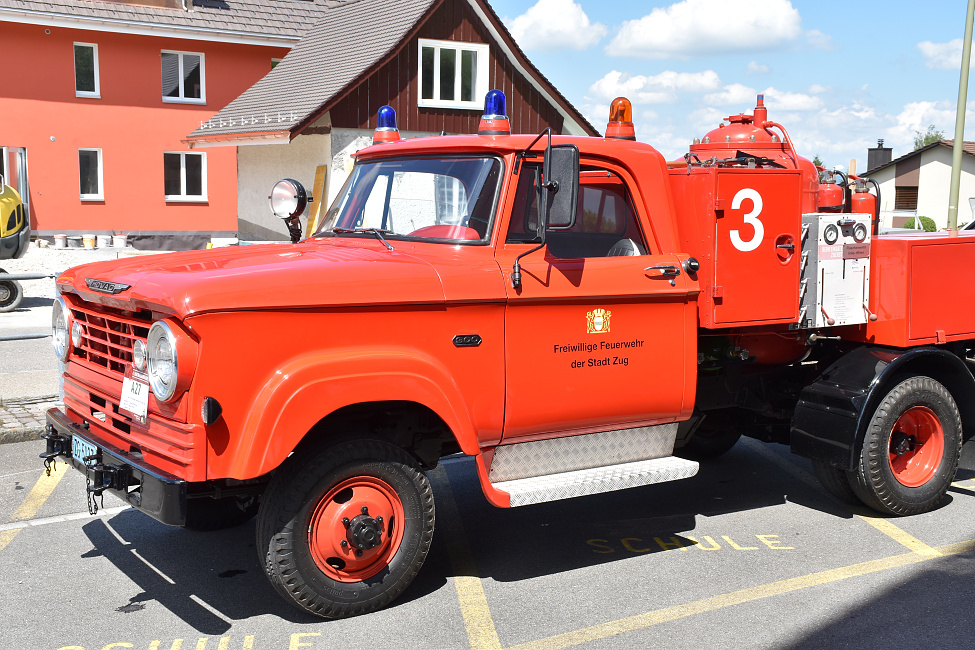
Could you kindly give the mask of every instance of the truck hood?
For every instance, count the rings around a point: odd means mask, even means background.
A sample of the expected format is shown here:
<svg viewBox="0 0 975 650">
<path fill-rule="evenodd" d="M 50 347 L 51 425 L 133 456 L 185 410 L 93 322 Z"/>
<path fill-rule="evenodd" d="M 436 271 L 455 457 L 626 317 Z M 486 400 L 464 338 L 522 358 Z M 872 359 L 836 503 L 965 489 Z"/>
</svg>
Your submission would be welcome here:
<svg viewBox="0 0 975 650">
<path fill-rule="evenodd" d="M 75 292 L 87 300 L 127 309 L 146 309 L 169 312 L 182 318 L 202 312 L 250 309 L 279 309 L 338 306 L 444 302 L 444 291 L 439 275 L 430 263 L 409 254 L 350 245 L 317 242 L 294 245 L 254 245 L 142 256 L 93 263 L 75 267 L 63 272 L 56 282 L 62 292 Z"/>
</svg>

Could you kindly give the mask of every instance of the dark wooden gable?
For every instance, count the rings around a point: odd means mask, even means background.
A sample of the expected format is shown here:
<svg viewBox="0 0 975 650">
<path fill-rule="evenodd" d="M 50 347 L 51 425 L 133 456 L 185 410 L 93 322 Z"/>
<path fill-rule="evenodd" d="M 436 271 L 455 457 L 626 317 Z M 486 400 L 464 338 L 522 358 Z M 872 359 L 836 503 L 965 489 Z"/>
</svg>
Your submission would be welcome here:
<svg viewBox="0 0 975 650">
<path fill-rule="evenodd" d="M 396 110 L 399 130 L 456 133 L 477 133 L 481 111 L 434 108 L 418 108 L 418 38 L 490 44 L 489 87 L 502 90 L 506 95 L 508 112 L 513 133 L 536 133 L 550 126 L 556 134 L 562 131 L 563 117 L 512 64 L 490 36 L 488 31 L 465 0 L 446 0 L 395 55 L 333 106 L 330 110 L 332 128 L 375 129 L 377 110 L 386 103 Z"/>
</svg>

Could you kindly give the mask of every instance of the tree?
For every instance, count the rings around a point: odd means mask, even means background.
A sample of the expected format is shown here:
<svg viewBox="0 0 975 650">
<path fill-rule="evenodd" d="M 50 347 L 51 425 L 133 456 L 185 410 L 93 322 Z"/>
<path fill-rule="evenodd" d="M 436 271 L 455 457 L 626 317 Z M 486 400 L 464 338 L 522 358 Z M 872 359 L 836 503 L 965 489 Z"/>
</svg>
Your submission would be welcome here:
<svg viewBox="0 0 975 650">
<path fill-rule="evenodd" d="M 944 139 L 944 131 L 940 130 L 936 130 L 935 124 L 930 124 L 927 128 L 926 134 L 919 131 L 915 131 L 914 142 L 914 151 Z"/>
<path fill-rule="evenodd" d="M 824 167 L 825 169 L 825 164 L 817 154 L 814 158 L 813 160 L 813 164 L 818 167 Z"/>
</svg>

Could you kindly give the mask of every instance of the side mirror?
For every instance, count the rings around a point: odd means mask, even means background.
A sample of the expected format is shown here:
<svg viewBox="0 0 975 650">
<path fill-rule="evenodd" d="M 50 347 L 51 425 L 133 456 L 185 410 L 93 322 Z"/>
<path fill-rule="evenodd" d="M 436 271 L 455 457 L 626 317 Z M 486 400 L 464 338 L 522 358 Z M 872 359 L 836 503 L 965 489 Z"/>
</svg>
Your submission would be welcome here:
<svg viewBox="0 0 975 650">
<path fill-rule="evenodd" d="M 542 219 L 549 230 L 568 230 L 575 226 L 579 185 L 580 150 L 574 145 L 558 145 L 548 147 L 545 156 L 542 189 Z"/>
</svg>

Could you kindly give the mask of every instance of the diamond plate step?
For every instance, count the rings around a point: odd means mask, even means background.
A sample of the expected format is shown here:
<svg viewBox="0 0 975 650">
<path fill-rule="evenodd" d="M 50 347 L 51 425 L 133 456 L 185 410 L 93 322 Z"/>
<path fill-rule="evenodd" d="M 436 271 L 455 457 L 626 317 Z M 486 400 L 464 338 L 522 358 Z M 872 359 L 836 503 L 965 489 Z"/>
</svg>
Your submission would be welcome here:
<svg viewBox="0 0 975 650">
<path fill-rule="evenodd" d="M 539 476 L 492 483 L 493 487 L 509 494 L 511 507 L 527 505 L 611 491 L 692 477 L 697 473 L 699 466 L 697 462 L 671 456 L 667 457 Z"/>
</svg>

